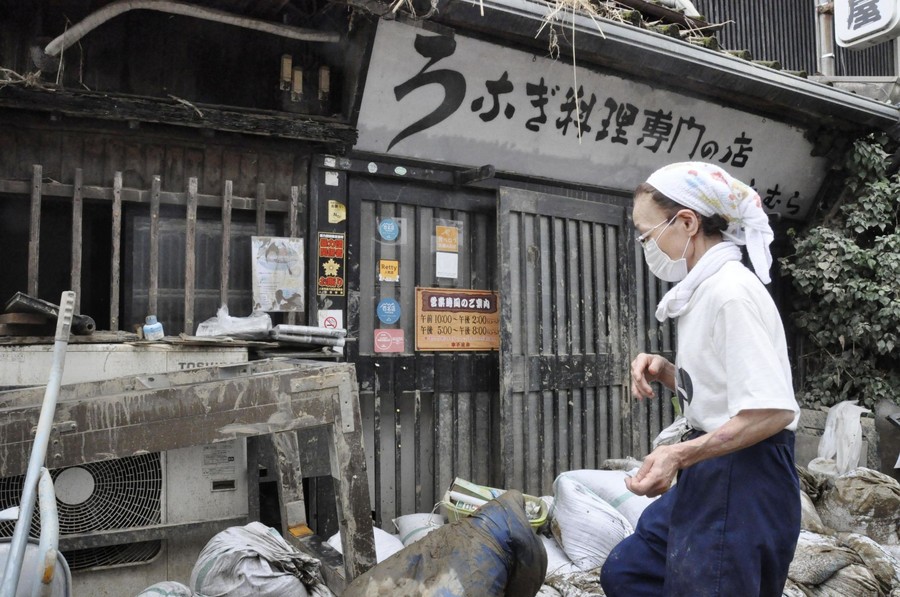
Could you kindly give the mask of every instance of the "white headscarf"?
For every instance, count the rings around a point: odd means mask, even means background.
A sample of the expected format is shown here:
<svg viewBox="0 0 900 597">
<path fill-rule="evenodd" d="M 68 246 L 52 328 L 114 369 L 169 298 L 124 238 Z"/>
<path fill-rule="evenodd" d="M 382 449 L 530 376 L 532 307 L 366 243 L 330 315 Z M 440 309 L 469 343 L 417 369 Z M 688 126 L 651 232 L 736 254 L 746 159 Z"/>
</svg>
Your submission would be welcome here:
<svg viewBox="0 0 900 597">
<path fill-rule="evenodd" d="M 732 177 L 717 165 L 701 162 L 679 162 L 660 168 L 647 179 L 647 183 L 674 201 L 707 217 L 718 214 L 728 222 L 728 228 L 722 233 L 723 237 L 739 245 L 745 245 L 754 271 L 761 281 L 766 284 L 770 282 L 769 272 L 772 262 L 769 245 L 775 238 L 759 195 L 750 186 Z"/>
</svg>

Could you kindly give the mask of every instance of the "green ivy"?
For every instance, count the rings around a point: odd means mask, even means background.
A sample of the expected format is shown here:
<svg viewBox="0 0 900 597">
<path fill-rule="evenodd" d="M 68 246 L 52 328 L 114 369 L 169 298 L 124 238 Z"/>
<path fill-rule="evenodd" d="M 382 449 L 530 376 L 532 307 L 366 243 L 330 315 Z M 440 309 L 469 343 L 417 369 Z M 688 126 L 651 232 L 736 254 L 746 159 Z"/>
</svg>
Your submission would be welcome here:
<svg viewBox="0 0 900 597">
<path fill-rule="evenodd" d="M 844 400 L 859 400 L 860 404 L 870 407 L 883 398 L 900 403 L 900 231 L 897 224 L 900 211 L 900 175 L 889 175 L 890 156 L 885 149 L 885 139 L 871 136 L 856 142 L 848 154 L 845 165 L 846 179 L 845 188 L 831 213 L 818 225 L 803 232 L 789 231 L 794 247 L 794 254 L 781 260 L 784 269 L 791 277 L 795 292 L 795 325 L 808 338 L 805 354 L 799 355 L 806 373 L 798 397 L 805 406 L 831 405 Z"/>
</svg>

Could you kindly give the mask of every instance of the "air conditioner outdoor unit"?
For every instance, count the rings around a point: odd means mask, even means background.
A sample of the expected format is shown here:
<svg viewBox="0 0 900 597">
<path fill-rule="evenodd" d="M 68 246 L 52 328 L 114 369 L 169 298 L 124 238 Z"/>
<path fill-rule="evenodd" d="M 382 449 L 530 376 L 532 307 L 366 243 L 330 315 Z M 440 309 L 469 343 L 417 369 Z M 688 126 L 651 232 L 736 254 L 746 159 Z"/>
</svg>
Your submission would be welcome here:
<svg viewBox="0 0 900 597">
<path fill-rule="evenodd" d="M 248 488 L 246 440 L 231 441 L 91 463 L 52 471 L 59 509 L 61 545 L 72 572 L 74 594 L 95 597 L 119 597 L 136 595 L 144 588 L 164 580 L 173 580 L 188 584 L 192 568 L 200 551 L 213 534 L 233 524 L 244 524 L 248 510 Z M 203 531 L 177 532 L 177 538 L 141 540 L 141 527 L 220 520 Z M 0 479 L 0 509 L 19 504 L 24 476 Z M 103 545 L 105 535 L 134 528 L 133 541 L 115 545 Z M 66 536 L 87 536 L 94 546 L 66 551 Z M 0 534 L 11 537 L 15 523 L 4 522 L 0 524 Z M 36 537 L 39 525 L 36 513 L 31 533 Z"/>
</svg>

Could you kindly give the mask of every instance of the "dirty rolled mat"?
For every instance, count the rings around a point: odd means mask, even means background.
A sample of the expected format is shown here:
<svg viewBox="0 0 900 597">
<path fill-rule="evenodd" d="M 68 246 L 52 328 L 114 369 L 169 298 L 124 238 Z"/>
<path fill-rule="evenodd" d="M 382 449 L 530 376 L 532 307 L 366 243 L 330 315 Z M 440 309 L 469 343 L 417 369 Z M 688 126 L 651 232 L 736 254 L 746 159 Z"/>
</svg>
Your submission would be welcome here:
<svg viewBox="0 0 900 597">
<path fill-rule="evenodd" d="M 470 516 L 436 530 L 392 556 L 353 581 L 344 593 L 343 597 L 403 596 L 442 597 L 501 597 L 505 595 L 520 597 L 533 597 L 541 587 L 546 573 L 547 557 L 542 543 L 531 527 L 525 513 L 523 495 L 517 491 L 509 491 L 484 506 Z"/>
</svg>

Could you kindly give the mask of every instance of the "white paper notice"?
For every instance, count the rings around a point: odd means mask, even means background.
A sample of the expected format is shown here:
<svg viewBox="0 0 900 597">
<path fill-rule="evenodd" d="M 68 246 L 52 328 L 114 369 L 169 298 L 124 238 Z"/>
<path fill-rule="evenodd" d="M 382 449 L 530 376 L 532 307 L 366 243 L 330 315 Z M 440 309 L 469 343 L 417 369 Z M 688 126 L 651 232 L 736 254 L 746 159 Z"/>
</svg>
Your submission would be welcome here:
<svg viewBox="0 0 900 597">
<path fill-rule="evenodd" d="M 330 329 L 343 329 L 343 311 L 339 309 L 335 310 L 319 310 L 317 313 L 318 326 Z M 343 347 L 331 347 L 331 350 L 339 354 L 343 354 Z"/>
<path fill-rule="evenodd" d="M 440 252 L 436 252 L 436 277 L 441 278 L 449 278 L 456 279 L 458 276 L 458 253 Z"/>
</svg>

